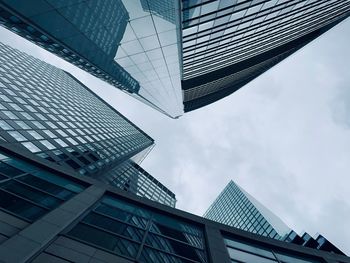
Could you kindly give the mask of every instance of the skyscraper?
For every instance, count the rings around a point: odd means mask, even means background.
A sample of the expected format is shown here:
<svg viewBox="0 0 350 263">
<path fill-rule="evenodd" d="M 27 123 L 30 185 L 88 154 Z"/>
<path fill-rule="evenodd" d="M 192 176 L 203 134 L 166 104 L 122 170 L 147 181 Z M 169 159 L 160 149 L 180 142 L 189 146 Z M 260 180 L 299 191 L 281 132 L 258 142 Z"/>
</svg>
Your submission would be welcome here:
<svg viewBox="0 0 350 263">
<path fill-rule="evenodd" d="M 288 227 L 281 219 L 235 183 L 231 180 L 207 210 L 204 215 L 205 218 L 259 235 L 275 239 L 310 247 L 317 249 L 324 250 L 339 254 L 345 254 L 336 247 L 324 237 L 320 235 L 315 239 L 305 232 L 302 237 L 301 237 Z"/>
<path fill-rule="evenodd" d="M 0 0 L 0 24 L 85 70 L 137 98 L 173 118 L 177 117 L 186 112 L 200 108 L 231 94 L 316 38 L 349 16 L 350 12 L 350 3 L 346 0 L 289 0 L 245 0 L 240 1 L 215 0 L 211 1 L 169 0 L 134 0 L 59 1 L 49 0 L 38 1 L 32 0 Z"/>
<path fill-rule="evenodd" d="M 182 114 L 181 96 L 178 40 L 177 36 L 179 21 L 176 25 L 174 20 L 179 14 L 175 1 L 162 1 L 155 5 L 151 2 L 150 7 L 147 1 L 97 0 L 93 1 L 53 0 L 46 1 L 26 0 L 12 1 L 0 0 L 0 24 L 16 33 L 99 78 L 124 91 L 147 104 L 168 115 L 174 117 Z M 162 3 L 166 3 L 166 11 L 162 12 Z"/>
<path fill-rule="evenodd" d="M 350 12 L 350 2 L 334 0 L 328 1 L 271 0 L 243 1 L 184 1 L 182 12 L 183 77 L 182 82 L 182 88 L 184 92 L 184 108 L 185 112 L 197 109 L 216 101 L 234 92 L 287 57 L 295 52 L 349 16 Z"/>
<path fill-rule="evenodd" d="M 348 257 L 264 237 L 221 224 L 145 199 L 138 198 L 134 195 L 86 176 L 80 176 L 61 166 L 53 166 L 41 158 L 28 152 L 18 152 L 7 146 L 0 144 L 0 247 L 1 263 L 22 262 L 44 263 L 51 262 L 117 262 L 130 263 L 134 262 L 151 263 L 175 262 L 182 263 L 276 262 L 295 263 L 338 262 L 350 262 Z"/>
<path fill-rule="evenodd" d="M 70 74 L 26 54 L 13 49 L 0 43 L 0 132 L 1 144 L 5 144 L 22 151 L 30 152 L 44 159 L 83 175 L 92 177 L 112 183 L 105 179 L 113 175 L 114 180 L 120 180 L 127 175 L 128 179 L 121 186 L 121 180 L 116 186 L 130 190 L 130 185 L 134 185 L 132 192 L 152 199 L 175 206 L 175 195 L 161 184 L 151 184 L 146 180 L 142 180 L 144 173 L 151 177 L 146 171 L 140 172 L 142 168 L 116 171 L 124 163 L 133 163 L 136 167 L 138 161 L 155 142 L 146 134 L 77 80 Z M 141 191 L 142 187 L 147 187 L 148 191 Z"/>
</svg>

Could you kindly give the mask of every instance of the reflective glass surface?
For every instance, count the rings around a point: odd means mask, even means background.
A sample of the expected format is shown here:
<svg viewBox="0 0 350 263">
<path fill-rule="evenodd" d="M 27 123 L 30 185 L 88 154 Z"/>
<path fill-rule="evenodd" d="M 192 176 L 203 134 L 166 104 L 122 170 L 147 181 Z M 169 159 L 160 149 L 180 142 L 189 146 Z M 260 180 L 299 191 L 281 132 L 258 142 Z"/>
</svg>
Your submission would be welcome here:
<svg viewBox="0 0 350 263">
<path fill-rule="evenodd" d="M 315 263 L 320 261 L 315 260 L 302 257 L 296 254 L 290 254 L 282 252 L 277 249 L 273 249 L 261 247 L 255 244 L 250 244 L 244 241 L 234 239 L 230 237 L 225 237 L 224 240 L 230 257 L 232 262 L 247 263 L 253 262 L 270 263 L 276 262 L 291 263 Z"/>
<path fill-rule="evenodd" d="M 147 104 L 172 117 L 177 117 L 183 113 L 180 77 L 180 14 L 178 0 L 91 0 L 87 1 L 65 0 L 47 0 L 31 2 L 26 0 L 10 1 L 5 0 L 0 2 L 0 24 L 75 65 L 124 91 Z"/>
<path fill-rule="evenodd" d="M 193 262 L 208 262 L 205 247 L 204 234 L 202 229 L 194 224 L 175 219 L 157 212 L 151 211 L 140 206 L 132 204 L 126 201 L 122 201 L 111 195 L 107 195 L 102 198 L 100 203 L 76 225 L 66 233 L 69 237 L 78 239 L 108 250 L 119 255 L 142 262 Z"/>
<path fill-rule="evenodd" d="M 117 164 L 137 154 L 153 144 L 153 140 L 133 124 L 90 91 L 82 84 L 65 72 L 30 56 L 0 43 L 0 135 L 6 141 L 36 154 L 41 157 L 77 171 L 84 175 L 96 175 L 102 170 Z"/>
<path fill-rule="evenodd" d="M 290 229 L 275 215 L 232 181 L 228 184 L 205 213 L 203 217 L 228 225 L 263 236 L 277 239 L 281 239 L 289 233 Z"/>
<path fill-rule="evenodd" d="M 182 0 L 182 48 L 183 60 L 182 69 L 185 112 L 191 111 L 209 104 L 231 94 L 311 41 L 316 38 L 350 15 L 350 3 L 346 0 L 322 0 L 318 1 L 312 0 L 215 0 L 211 1 L 201 0 Z"/>
<path fill-rule="evenodd" d="M 53 174 L 33 165 L 4 153 L 0 153 L 0 208 L 14 215 L 26 220 L 32 221 L 36 220 L 45 214 L 84 190 L 87 185 L 82 183 Z"/>
<path fill-rule="evenodd" d="M 136 163 L 132 160 L 128 160 L 123 163 L 117 167 L 111 170 L 104 175 L 104 181 L 108 183 L 124 190 L 138 195 L 157 202 L 170 206 L 175 207 L 176 201 L 175 194 L 166 187 L 146 171 Z"/>
<path fill-rule="evenodd" d="M 174 117 L 182 114 L 182 105 L 180 66 L 180 45 L 178 37 L 179 33 L 179 9 L 175 0 L 123 0 L 123 3 L 130 16 L 127 26 L 116 55 L 115 60 L 139 82 L 141 87 L 138 94 L 167 112 Z"/>
</svg>

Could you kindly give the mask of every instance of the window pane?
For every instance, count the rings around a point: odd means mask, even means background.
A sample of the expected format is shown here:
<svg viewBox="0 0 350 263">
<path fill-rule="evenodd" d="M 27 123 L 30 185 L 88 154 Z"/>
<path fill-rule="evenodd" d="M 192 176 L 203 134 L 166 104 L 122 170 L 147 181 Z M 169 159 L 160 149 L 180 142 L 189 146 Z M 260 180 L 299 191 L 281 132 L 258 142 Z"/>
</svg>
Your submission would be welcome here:
<svg viewBox="0 0 350 263">
<path fill-rule="evenodd" d="M 46 190 L 45 191 L 54 195 L 57 197 L 67 200 L 68 199 L 74 195 L 74 193 L 68 190 L 57 185 L 51 183 L 45 180 L 43 180 L 35 176 L 31 175 L 26 175 L 19 178 L 17 179 L 40 189 Z"/>
<path fill-rule="evenodd" d="M 0 173 L 1 173 L 10 177 L 13 177 L 24 173 L 24 172 L 20 170 L 9 165 L 2 162 L 0 162 Z"/>
<path fill-rule="evenodd" d="M 128 223 L 144 228 L 146 227 L 147 221 L 146 219 L 139 217 L 137 217 L 131 214 L 116 208 L 113 208 L 109 206 L 102 204 L 97 207 L 96 210 L 97 211 L 115 218 Z"/>
<path fill-rule="evenodd" d="M 1 190 L 0 191 L 0 206 L 5 209 L 12 212 L 13 213 L 23 217 L 30 220 L 34 220 L 37 219 L 42 216 L 48 211 L 35 205 L 18 197 L 12 195 Z"/>
<path fill-rule="evenodd" d="M 15 194 L 23 197 L 43 206 L 47 207 L 52 209 L 53 208 L 58 206 L 61 202 L 60 200 L 56 198 L 41 192 L 28 186 L 24 185 L 13 180 L 9 181 L 2 184 L 1 183 L 0 187 L 6 190 Z"/>
<path fill-rule="evenodd" d="M 127 225 L 106 217 L 104 216 L 93 213 L 92 213 L 85 217 L 83 221 L 110 231 L 137 241 L 141 242 L 143 236 L 145 232 L 141 230 Z"/>
<path fill-rule="evenodd" d="M 42 171 L 38 171 L 32 174 L 44 180 L 48 181 L 65 188 L 76 193 L 79 193 L 81 192 L 86 188 L 81 185 L 72 181 L 59 176 L 54 175 L 50 173 Z"/>
<path fill-rule="evenodd" d="M 69 231 L 68 235 L 72 236 L 104 248 L 113 251 L 118 254 L 135 258 L 139 247 L 139 244 L 132 242 L 126 240 L 105 232 L 83 224 L 79 223 L 79 224 Z"/>
<path fill-rule="evenodd" d="M 146 241 L 146 244 L 155 248 L 168 252 L 179 255 L 183 257 L 197 261 L 200 261 L 198 254 L 199 251 L 194 248 L 190 246 L 173 240 L 167 239 L 151 233 L 148 233 Z"/>
<path fill-rule="evenodd" d="M 238 250 L 231 248 L 228 247 L 228 251 L 231 259 L 238 260 L 244 262 L 254 262 L 265 263 L 269 263 L 278 262 L 275 260 L 265 258 L 252 254 Z"/>
</svg>

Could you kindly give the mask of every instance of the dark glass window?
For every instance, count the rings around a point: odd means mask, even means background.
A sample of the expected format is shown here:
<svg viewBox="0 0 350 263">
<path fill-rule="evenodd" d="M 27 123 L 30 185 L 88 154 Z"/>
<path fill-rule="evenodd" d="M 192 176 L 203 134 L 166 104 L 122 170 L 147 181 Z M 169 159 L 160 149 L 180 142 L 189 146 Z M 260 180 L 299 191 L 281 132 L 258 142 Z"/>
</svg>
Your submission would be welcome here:
<svg viewBox="0 0 350 263">
<path fill-rule="evenodd" d="M 170 217 L 118 199 L 110 195 L 105 195 L 99 204 L 75 226 L 67 233 L 68 236 L 79 239 L 109 250 L 119 255 L 125 256 L 139 262 L 201 262 L 206 263 L 207 261 L 203 230 L 199 227 L 191 223 L 184 222 Z M 143 239 L 145 243 L 141 246 Z M 137 258 L 136 259 L 136 255 L 141 255 Z"/>
<path fill-rule="evenodd" d="M 45 209 L 25 200 L 7 192 L 0 190 L 0 204 L 1 208 L 3 208 L 23 218 L 30 220 L 35 220 L 45 214 L 48 210 Z"/>
<path fill-rule="evenodd" d="M 106 232 L 81 223 L 76 226 L 70 231 L 69 230 L 68 235 L 75 237 L 98 246 L 109 250 L 115 252 L 120 255 L 128 256 L 134 258 L 138 250 L 139 244 L 123 239 L 111 234 Z"/>
<path fill-rule="evenodd" d="M 17 176 L 24 173 L 23 171 L 7 164 L 2 162 L 0 162 L 0 173 L 1 173 L 7 176 L 12 177 Z"/>
<path fill-rule="evenodd" d="M 21 183 L 11 180 L 0 185 L 1 188 L 17 195 L 23 197 L 36 203 L 40 205 L 51 209 L 57 207 L 62 201 L 54 197 L 37 190 Z"/>
<path fill-rule="evenodd" d="M 144 234 L 144 231 L 139 229 L 122 223 L 114 220 L 110 218 L 94 213 L 90 214 L 84 218 L 83 222 L 85 222 L 96 226 L 119 235 L 121 235 L 130 239 L 134 239 L 136 241 L 141 242 L 142 238 Z"/>
<path fill-rule="evenodd" d="M 12 213 L 13 214 L 30 221 L 35 220 L 56 207 L 76 194 L 82 191 L 86 188 L 85 184 L 50 173 L 21 160 L 20 160 L 6 156 L 7 158 L 0 162 L 0 172 L 11 177 L 0 184 L 0 189 L 1 193 L 0 200 L 0 207 Z M 0 180 L 7 177 L 0 175 Z"/>
</svg>

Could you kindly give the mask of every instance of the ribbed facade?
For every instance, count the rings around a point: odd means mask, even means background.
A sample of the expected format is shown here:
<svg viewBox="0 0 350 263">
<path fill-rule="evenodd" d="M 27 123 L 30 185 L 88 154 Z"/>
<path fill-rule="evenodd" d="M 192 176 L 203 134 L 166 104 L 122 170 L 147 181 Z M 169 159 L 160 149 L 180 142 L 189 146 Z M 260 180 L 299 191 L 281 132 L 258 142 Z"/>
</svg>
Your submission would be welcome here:
<svg viewBox="0 0 350 263">
<path fill-rule="evenodd" d="M 287 1 L 283 0 L 227 1 L 223 0 L 213 1 L 191 1 L 183 0 L 182 19 L 183 75 L 182 88 L 184 92 L 184 102 L 185 112 L 197 109 L 220 99 L 232 93 L 331 28 L 350 15 L 350 2 L 346 0 L 342 1 L 334 0 L 293 0 Z"/>
</svg>

